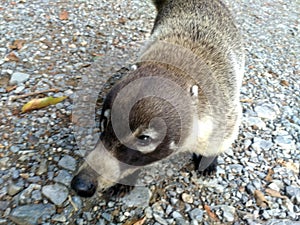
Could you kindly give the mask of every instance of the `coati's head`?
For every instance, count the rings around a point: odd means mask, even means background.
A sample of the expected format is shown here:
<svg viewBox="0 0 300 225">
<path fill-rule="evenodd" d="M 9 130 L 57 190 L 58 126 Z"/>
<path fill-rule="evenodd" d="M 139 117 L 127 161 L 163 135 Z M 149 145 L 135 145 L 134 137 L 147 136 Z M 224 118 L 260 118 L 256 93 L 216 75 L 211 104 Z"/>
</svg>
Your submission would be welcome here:
<svg viewBox="0 0 300 225">
<path fill-rule="evenodd" d="M 106 98 L 102 111 L 101 122 L 101 134 L 100 139 L 95 149 L 87 156 L 86 161 L 79 170 L 79 172 L 73 179 L 71 184 L 73 189 L 81 196 L 86 197 L 92 196 L 97 189 L 104 190 L 121 181 L 128 185 L 134 185 L 124 178 L 133 173 L 140 167 L 147 165 L 167 157 L 178 149 L 182 140 L 186 138 L 192 119 L 189 85 L 186 79 L 176 75 L 163 67 L 158 65 L 147 64 L 141 66 L 130 75 L 118 84 L 114 86 Z"/>
</svg>

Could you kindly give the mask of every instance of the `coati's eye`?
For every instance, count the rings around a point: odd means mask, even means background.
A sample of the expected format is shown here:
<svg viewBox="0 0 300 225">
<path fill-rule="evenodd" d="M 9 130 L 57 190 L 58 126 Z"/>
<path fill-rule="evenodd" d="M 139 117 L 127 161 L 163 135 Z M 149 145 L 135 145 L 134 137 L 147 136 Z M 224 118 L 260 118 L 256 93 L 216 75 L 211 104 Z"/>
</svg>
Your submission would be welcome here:
<svg viewBox="0 0 300 225">
<path fill-rule="evenodd" d="M 137 137 L 138 141 L 139 144 L 144 146 L 148 145 L 152 142 L 152 138 L 150 136 L 146 135 L 141 135 Z"/>
</svg>

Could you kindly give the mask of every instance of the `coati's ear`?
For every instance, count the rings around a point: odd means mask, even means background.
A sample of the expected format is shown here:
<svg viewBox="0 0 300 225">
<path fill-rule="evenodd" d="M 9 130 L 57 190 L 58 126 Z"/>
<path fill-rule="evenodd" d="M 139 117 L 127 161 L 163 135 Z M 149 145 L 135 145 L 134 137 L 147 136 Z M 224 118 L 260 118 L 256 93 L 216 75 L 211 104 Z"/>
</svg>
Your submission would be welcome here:
<svg viewBox="0 0 300 225">
<path fill-rule="evenodd" d="M 103 132 L 106 128 L 110 120 L 111 109 L 110 111 L 110 109 L 106 109 L 102 115 L 100 125 L 101 132 Z"/>
</svg>

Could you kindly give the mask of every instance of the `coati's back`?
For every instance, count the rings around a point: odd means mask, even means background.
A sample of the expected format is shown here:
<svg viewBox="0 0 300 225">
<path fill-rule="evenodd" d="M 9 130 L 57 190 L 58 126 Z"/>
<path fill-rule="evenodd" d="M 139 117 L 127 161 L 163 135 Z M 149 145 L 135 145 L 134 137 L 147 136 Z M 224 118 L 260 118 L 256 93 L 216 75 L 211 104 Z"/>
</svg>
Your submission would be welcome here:
<svg viewBox="0 0 300 225">
<path fill-rule="evenodd" d="M 228 83 L 224 84 L 230 89 L 239 90 L 241 83 L 241 78 L 243 73 L 244 61 L 243 47 L 240 33 L 236 27 L 230 13 L 225 5 L 220 0 L 153 0 L 158 12 L 152 32 L 152 38 L 165 41 L 171 43 L 177 44 L 191 50 L 199 56 L 199 58 L 206 62 L 215 73 L 216 77 Z M 226 75 L 230 77 L 222 77 Z M 233 93 L 237 95 L 239 93 Z"/>
</svg>

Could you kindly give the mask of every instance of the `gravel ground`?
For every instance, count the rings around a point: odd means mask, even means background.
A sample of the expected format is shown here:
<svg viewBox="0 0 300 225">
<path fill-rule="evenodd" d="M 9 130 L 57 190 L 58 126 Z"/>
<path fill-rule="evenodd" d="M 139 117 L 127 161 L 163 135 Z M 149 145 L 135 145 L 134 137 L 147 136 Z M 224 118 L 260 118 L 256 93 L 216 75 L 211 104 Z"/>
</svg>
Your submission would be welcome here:
<svg viewBox="0 0 300 225">
<path fill-rule="evenodd" d="M 231 149 L 220 158 L 220 164 L 216 176 L 209 178 L 199 177 L 194 171 L 190 172 L 190 156 L 184 155 L 171 159 L 169 163 L 160 163 L 144 171 L 142 182 L 149 184 L 135 188 L 131 194 L 121 199 L 111 199 L 105 200 L 97 196 L 90 199 L 81 199 L 70 190 L 70 181 L 82 159 L 75 137 L 72 122 L 72 109 L 76 101 L 75 93 L 80 83 L 92 70 L 95 61 L 108 52 L 120 53 L 118 64 L 128 67 L 122 57 L 127 54 L 128 49 L 137 49 L 137 42 L 146 39 L 149 35 L 155 14 L 154 7 L 145 1 L 78 1 L 59 1 L 37 0 L 1 1 L 0 6 L 0 160 L 0 224 L 122 224 L 126 225 L 139 224 L 257 224 L 300 224 L 300 198 L 300 181 L 299 177 L 300 149 L 300 85 L 299 81 L 300 59 L 300 0 L 256 0 L 226 1 L 244 35 L 247 54 L 246 70 L 241 99 L 244 111 L 244 115 L 239 137 Z M 19 112 L 23 104 L 34 98 L 44 96 L 69 96 L 66 100 L 53 106 L 23 114 Z M 98 104 L 111 85 L 122 76 L 122 70 L 106 83 L 99 83 L 102 87 Z M 50 89 L 59 90 L 25 98 L 13 99 L 17 96 L 33 92 L 46 91 Z M 103 80 L 107 80 L 111 75 L 103 75 Z"/>
</svg>

